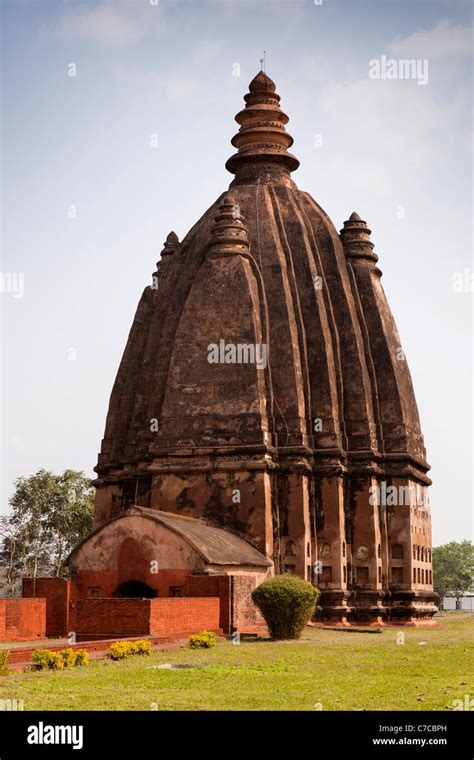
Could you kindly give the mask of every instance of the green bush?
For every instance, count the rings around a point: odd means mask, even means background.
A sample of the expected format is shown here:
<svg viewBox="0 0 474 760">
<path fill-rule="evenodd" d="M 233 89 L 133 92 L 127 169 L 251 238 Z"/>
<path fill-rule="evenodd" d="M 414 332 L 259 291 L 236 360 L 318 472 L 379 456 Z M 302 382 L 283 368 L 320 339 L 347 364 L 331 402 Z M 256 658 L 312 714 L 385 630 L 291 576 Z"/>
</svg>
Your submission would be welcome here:
<svg viewBox="0 0 474 760">
<path fill-rule="evenodd" d="M 7 663 L 10 655 L 10 651 L 8 650 L 4 650 L 0 651 L 0 675 L 4 675 L 8 673 L 9 669 Z"/>
<path fill-rule="evenodd" d="M 307 622 L 313 614 L 320 594 L 319 590 L 307 582 L 295 576 L 287 574 L 281 574 L 268 579 L 258 586 L 252 593 L 252 599 L 260 610 L 267 624 L 271 638 L 276 640 L 291 639 L 296 639 L 300 637 Z"/>
<path fill-rule="evenodd" d="M 189 637 L 190 647 L 194 649 L 201 648 L 210 648 L 214 646 L 217 642 L 217 637 L 215 633 L 207 631 L 203 631 L 199 633 Z"/>
<path fill-rule="evenodd" d="M 76 655 L 75 651 L 71 648 L 66 649 L 62 650 L 58 653 L 61 655 L 63 662 L 63 667 L 67 669 L 68 668 L 73 668 L 76 663 Z"/>
<path fill-rule="evenodd" d="M 120 642 L 115 642 L 109 647 L 108 651 L 108 655 L 111 659 L 116 661 L 127 658 L 133 653 L 134 646 L 132 642 L 124 641 L 118 641 Z"/>
<path fill-rule="evenodd" d="M 150 641 L 144 640 L 139 640 L 135 642 L 125 641 L 118 641 L 113 643 L 108 650 L 108 656 L 113 660 L 121 660 L 133 655 L 150 655 L 152 646 Z"/>
<path fill-rule="evenodd" d="M 75 651 L 76 658 L 75 661 L 75 666 L 79 667 L 88 665 L 89 661 L 89 654 L 87 650 L 83 649 L 79 649 Z"/>
<path fill-rule="evenodd" d="M 150 655 L 152 648 L 151 642 L 146 640 L 141 640 L 134 642 L 134 646 L 135 650 L 134 654 L 143 655 Z"/>
<path fill-rule="evenodd" d="M 56 670 L 78 666 L 87 665 L 89 660 L 89 656 L 87 650 L 74 650 L 70 648 L 58 651 L 54 651 L 46 649 L 37 649 L 32 652 L 32 659 L 35 670 L 42 670 L 49 669 Z"/>
<path fill-rule="evenodd" d="M 49 669 L 56 670 L 64 668 L 64 662 L 61 651 L 56 652 L 46 649 L 37 649 L 32 652 L 32 658 L 36 670 L 40 670 Z"/>
<path fill-rule="evenodd" d="M 50 659 L 53 654 L 52 650 L 42 649 L 37 649 L 32 652 L 32 659 L 34 666 L 36 670 L 41 670 L 49 668 Z"/>
<path fill-rule="evenodd" d="M 59 670 L 64 668 L 64 661 L 61 650 L 56 652 L 51 652 L 51 654 L 48 666 L 51 669 L 55 670 Z"/>
</svg>

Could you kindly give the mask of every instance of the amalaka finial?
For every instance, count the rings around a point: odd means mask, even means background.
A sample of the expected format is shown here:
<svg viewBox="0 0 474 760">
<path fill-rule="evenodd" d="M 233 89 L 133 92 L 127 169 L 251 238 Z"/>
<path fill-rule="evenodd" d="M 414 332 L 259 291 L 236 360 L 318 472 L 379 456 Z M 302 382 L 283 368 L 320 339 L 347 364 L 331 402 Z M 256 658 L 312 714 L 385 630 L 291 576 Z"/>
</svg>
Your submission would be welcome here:
<svg viewBox="0 0 474 760">
<path fill-rule="evenodd" d="M 262 60 L 262 68 L 249 84 L 249 92 L 244 96 L 245 108 L 236 115 L 235 119 L 240 126 L 239 132 L 230 141 L 239 151 L 226 162 L 226 167 L 232 174 L 243 174 L 259 177 L 264 164 L 267 169 L 284 171 L 287 175 L 299 167 L 299 160 L 286 150 L 293 144 L 293 138 L 286 132 L 285 125 L 288 121 L 288 117 L 280 108 L 280 97 L 276 92 L 276 86 L 264 70 L 263 65 L 266 60 Z"/>
</svg>

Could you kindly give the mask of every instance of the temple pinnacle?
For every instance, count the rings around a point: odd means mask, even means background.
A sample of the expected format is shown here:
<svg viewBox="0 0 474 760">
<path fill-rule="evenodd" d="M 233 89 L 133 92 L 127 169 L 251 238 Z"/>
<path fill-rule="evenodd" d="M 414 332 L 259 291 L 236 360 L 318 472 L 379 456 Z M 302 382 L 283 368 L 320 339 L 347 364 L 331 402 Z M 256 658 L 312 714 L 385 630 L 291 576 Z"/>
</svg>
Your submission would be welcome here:
<svg viewBox="0 0 474 760">
<path fill-rule="evenodd" d="M 239 174 L 241 170 L 252 173 L 251 167 L 256 167 L 255 175 L 257 177 L 262 165 L 278 167 L 288 174 L 299 167 L 299 160 L 286 150 L 293 144 L 293 139 L 290 134 L 286 132 L 285 125 L 288 121 L 288 116 L 279 108 L 280 97 L 276 92 L 275 84 L 262 69 L 249 84 L 249 92 L 244 96 L 245 108 L 236 115 L 235 120 L 241 125 L 238 133 L 232 138 L 231 143 L 239 150 L 226 162 L 226 168 L 232 173 Z"/>
</svg>

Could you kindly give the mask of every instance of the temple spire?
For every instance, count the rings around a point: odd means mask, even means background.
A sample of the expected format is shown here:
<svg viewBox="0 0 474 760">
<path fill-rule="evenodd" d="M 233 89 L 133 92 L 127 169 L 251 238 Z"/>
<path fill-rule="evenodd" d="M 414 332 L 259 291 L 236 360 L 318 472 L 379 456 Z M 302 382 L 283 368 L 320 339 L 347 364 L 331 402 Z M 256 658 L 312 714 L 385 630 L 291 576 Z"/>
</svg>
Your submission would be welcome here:
<svg viewBox="0 0 474 760">
<path fill-rule="evenodd" d="M 298 168 L 299 163 L 298 159 L 286 150 L 293 144 L 293 139 L 290 134 L 286 132 L 285 125 L 288 121 L 288 117 L 279 107 L 280 97 L 276 92 L 276 88 L 274 83 L 263 70 L 263 65 L 261 69 L 249 85 L 249 92 L 244 96 L 245 108 L 236 115 L 235 120 L 241 125 L 238 133 L 232 138 L 231 142 L 239 151 L 227 160 L 226 167 L 229 172 L 237 175 L 244 170 L 248 173 L 249 167 L 256 167 L 256 176 L 263 165 L 279 166 L 288 174 Z"/>
<path fill-rule="evenodd" d="M 179 248 L 179 239 L 177 235 L 173 230 L 167 236 L 160 254 L 160 259 L 156 264 L 156 270 L 152 276 L 152 285 L 153 289 L 158 289 L 158 280 L 160 273 L 162 274 L 163 268 L 163 263 L 170 260 L 169 256 L 176 253 Z"/>
<path fill-rule="evenodd" d="M 214 219 L 214 223 L 211 232 L 212 237 L 209 243 L 209 256 L 235 255 L 244 254 L 249 252 L 249 242 L 247 233 L 247 229 L 244 224 L 244 217 L 241 212 L 240 207 L 235 201 L 232 195 L 227 194 L 219 206 L 217 214 Z"/>
<path fill-rule="evenodd" d="M 370 239 L 371 231 L 368 227 L 366 222 L 354 211 L 349 218 L 344 222 L 344 226 L 340 233 L 341 238 L 345 254 L 348 259 L 366 259 L 376 263 L 379 257 L 373 252 L 374 245 Z"/>
</svg>

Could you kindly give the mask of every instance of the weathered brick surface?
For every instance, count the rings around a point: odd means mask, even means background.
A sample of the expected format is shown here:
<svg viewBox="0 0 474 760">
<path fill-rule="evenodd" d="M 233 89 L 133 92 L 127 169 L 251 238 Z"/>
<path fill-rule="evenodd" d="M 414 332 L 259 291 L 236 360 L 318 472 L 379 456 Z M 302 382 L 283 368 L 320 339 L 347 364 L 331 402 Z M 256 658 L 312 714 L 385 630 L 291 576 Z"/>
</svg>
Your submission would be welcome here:
<svg viewBox="0 0 474 760">
<path fill-rule="evenodd" d="M 150 633 L 156 635 L 177 633 L 190 630 L 197 632 L 204 630 L 216 630 L 220 628 L 219 621 L 219 598 L 200 598 L 160 599 L 150 600 Z"/>
<path fill-rule="evenodd" d="M 88 635 L 92 638 L 97 635 L 112 637 L 117 636 L 147 635 L 150 631 L 150 600 L 144 599 L 78 599 L 76 603 L 76 621 L 75 632 L 79 635 Z"/>
<path fill-rule="evenodd" d="M 0 599 L 0 640 L 5 639 L 6 614 L 6 608 L 5 599 Z"/>
<path fill-rule="evenodd" d="M 218 599 L 219 616 L 214 626 L 227 633 L 243 628 L 248 628 L 261 619 L 249 596 L 256 584 L 254 575 L 206 575 L 194 576 L 183 570 L 161 570 L 155 575 L 158 597 L 154 599 L 113 598 L 103 595 L 116 587 L 117 573 L 87 571 L 79 573 L 77 580 L 53 578 L 23 579 L 24 598 L 40 596 L 46 600 L 46 637 L 66 636 L 71 632 L 81 635 L 88 634 L 100 636 L 135 635 L 145 634 L 150 628 L 144 611 L 148 609 L 150 600 L 160 610 L 156 602 L 170 599 L 172 589 L 178 589 L 187 603 L 183 607 L 187 616 L 183 621 L 183 625 L 188 621 L 190 625 L 178 630 L 194 630 L 196 621 L 200 621 L 201 610 L 207 609 L 201 600 L 213 597 Z M 176 630 L 174 611 L 179 605 L 162 607 L 166 611 L 159 626 L 159 634 L 173 634 Z M 98 590 L 100 595 L 96 598 L 89 595 L 90 590 Z M 0 636 L 2 629 L 2 619 L 3 609 L 0 604 Z M 187 615 L 193 603 L 194 598 L 194 613 Z M 165 621 L 170 627 L 164 627 Z"/>
<path fill-rule="evenodd" d="M 0 600 L 0 640 L 12 641 L 27 640 L 38 638 L 43 638 L 46 634 L 46 599 L 15 599 L 4 599 Z"/>
<path fill-rule="evenodd" d="M 76 626 L 76 634 L 82 638 L 86 635 L 90 638 L 108 636 L 168 635 L 188 631 L 199 631 L 204 629 L 219 630 L 219 598 L 169 598 L 167 599 L 83 599 L 77 601 Z"/>
<path fill-rule="evenodd" d="M 224 632 L 229 633 L 232 627 L 231 622 L 231 577 L 226 575 L 220 576 L 188 576 L 184 590 L 184 596 L 189 597 L 218 597 L 220 601 L 220 609 L 219 626 Z"/>
<path fill-rule="evenodd" d="M 233 613 L 233 626 L 235 631 L 243 630 L 251 627 L 256 624 L 260 625 L 264 622 L 260 612 L 251 599 L 251 594 L 257 584 L 254 577 L 248 576 L 232 576 L 232 583 Z"/>
<path fill-rule="evenodd" d="M 134 572 L 134 568 L 129 566 L 125 563 L 121 563 L 118 569 L 104 570 L 85 569 L 80 571 L 77 578 L 77 587 L 78 595 L 82 598 L 91 596 L 92 591 L 101 597 L 112 597 L 121 583 L 131 579 L 140 579 L 153 589 L 159 597 L 169 597 L 172 588 L 180 588 L 184 586 L 191 571 L 182 569 L 160 568 L 156 574 L 151 573 L 141 574 Z M 149 561 L 146 566 L 149 567 Z"/>
<path fill-rule="evenodd" d="M 23 598 L 40 597 L 46 599 L 46 635 L 51 637 L 68 635 L 69 631 L 74 629 L 70 627 L 71 623 L 70 617 L 71 593 L 71 581 L 68 579 L 53 577 L 41 577 L 36 579 L 30 578 L 23 578 Z"/>
</svg>

